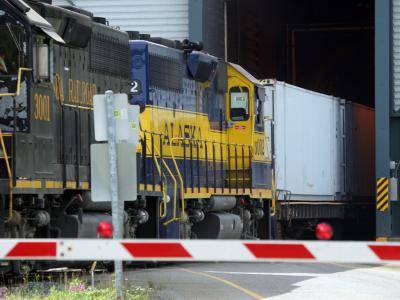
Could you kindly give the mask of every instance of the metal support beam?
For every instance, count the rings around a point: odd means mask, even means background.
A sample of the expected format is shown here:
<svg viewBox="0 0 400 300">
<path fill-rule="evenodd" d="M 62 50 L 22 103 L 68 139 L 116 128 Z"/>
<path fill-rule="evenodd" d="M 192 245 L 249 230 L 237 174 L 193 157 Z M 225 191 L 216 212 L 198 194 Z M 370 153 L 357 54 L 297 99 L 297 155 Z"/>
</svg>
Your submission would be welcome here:
<svg viewBox="0 0 400 300">
<path fill-rule="evenodd" d="M 391 4 L 391 0 L 375 0 L 375 96 L 376 148 L 376 178 L 385 177 L 390 177 L 389 165 L 390 161 L 390 137 L 390 104 L 391 100 L 390 93 L 390 66 L 391 48 L 390 50 L 391 27 L 390 20 Z M 391 236 L 390 215 L 390 209 L 385 212 L 376 211 L 376 238 L 387 237 Z"/>
<path fill-rule="evenodd" d="M 396 53 L 400 51 L 398 44 L 400 37 L 398 33 L 400 28 L 394 20 L 400 19 L 400 13 L 393 7 L 400 7 L 400 0 L 375 0 L 375 110 L 376 114 L 375 118 L 376 130 L 376 180 L 383 177 L 390 178 L 392 175 L 390 169 L 390 161 L 400 162 L 400 113 L 395 108 L 394 104 L 396 96 L 395 87 L 400 85 L 399 78 L 395 75 L 399 73 L 397 66 L 398 60 Z M 400 206 L 398 201 L 389 201 L 389 207 L 383 211 L 376 210 L 376 235 L 377 239 L 391 239 L 400 237 L 400 221 L 397 216 L 400 216 Z"/>
<path fill-rule="evenodd" d="M 118 239 L 123 238 L 123 205 L 119 199 L 118 178 L 118 171 L 117 140 L 115 115 L 114 96 L 112 91 L 108 90 L 105 94 L 107 109 L 108 138 L 109 148 L 109 155 L 111 190 L 112 217 L 113 231 L 113 238 Z M 123 292 L 122 288 L 123 280 L 123 268 L 122 261 L 116 259 L 114 263 L 115 267 L 115 279 L 116 299 L 123 299 Z"/>
<path fill-rule="evenodd" d="M 189 40 L 194 41 L 203 41 L 203 0 L 189 0 Z"/>
</svg>

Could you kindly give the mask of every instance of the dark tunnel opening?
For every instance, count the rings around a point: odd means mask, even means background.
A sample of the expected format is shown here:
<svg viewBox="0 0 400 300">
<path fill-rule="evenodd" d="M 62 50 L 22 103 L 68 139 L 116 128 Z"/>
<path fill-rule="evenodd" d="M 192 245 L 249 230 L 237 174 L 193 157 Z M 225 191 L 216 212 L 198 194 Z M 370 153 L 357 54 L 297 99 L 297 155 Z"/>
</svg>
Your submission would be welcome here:
<svg viewBox="0 0 400 300">
<path fill-rule="evenodd" d="M 271 78 L 297 85 L 304 88 L 339 97 L 373 107 L 374 103 L 374 0 L 343 0 L 329 1 L 307 0 L 230 0 L 227 5 L 228 25 L 228 60 L 238 63 L 248 70 L 258 78 Z"/>
</svg>

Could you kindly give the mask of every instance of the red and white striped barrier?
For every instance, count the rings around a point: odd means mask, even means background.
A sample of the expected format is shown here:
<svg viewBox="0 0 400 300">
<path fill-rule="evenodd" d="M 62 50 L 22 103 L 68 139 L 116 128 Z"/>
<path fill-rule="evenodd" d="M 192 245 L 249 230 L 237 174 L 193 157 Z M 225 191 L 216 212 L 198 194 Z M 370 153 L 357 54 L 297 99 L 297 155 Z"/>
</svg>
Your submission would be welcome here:
<svg viewBox="0 0 400 300">
<path fill-rule="evenodd" d="M 400 262 L 400 243 L 354 242 L 292 241 L 254 241 L 232 240 L 144 240 L 72 239 L 0 239 L 0 260 L 54 260 L 107 261 L 111 260 L 134 261 L 193 261 L 248 262 L 281 261 L 328 262 L 359 263 L 369 263 Z"/>
</svg>

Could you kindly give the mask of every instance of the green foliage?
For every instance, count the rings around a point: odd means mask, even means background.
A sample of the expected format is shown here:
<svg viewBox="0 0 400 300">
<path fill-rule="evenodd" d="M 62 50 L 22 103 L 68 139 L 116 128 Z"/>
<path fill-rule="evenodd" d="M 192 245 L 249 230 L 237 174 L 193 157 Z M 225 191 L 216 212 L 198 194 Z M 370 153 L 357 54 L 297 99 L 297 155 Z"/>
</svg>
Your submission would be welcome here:
<svg viewBox="0 0 400 300">
<path fill-rule="evenodd" d="M 44 286 L 42 282 L 37 281 L 34 285 L 30 284 L 33 282 L 24 283 L 23 286 L 10 289 L 5 292 L 3 290 L 3 298 L 0 294 L 0 299 L 11 300 L 20 300 L 24 299 L 35 300 L 43 299 L 48 300 L 92 300 L 108 300 L 115 299 L 115 290 L 113 287 L 103 288 L 97 288 L 87 287 L 85 281 L 79 278 L 73 278 L 65 285 L 59 285 L 47 282 Z M 124 288 L 124 299 L 141 300 L 146 300 L 150 299 L 148 293 L 143 288 Z"/>
<path fill-rule="evenodd" d="M 20 291 L 16 291 L 6 296 L 5 300 L 20 300 L 24 299 L 35 300 L 43 299 L 48 300 L 65 300 L 69 299 L 74 300 L 109 300 L 115 298 L 115 292 L 114 288 L 105 288 L 103 289 L 89 288 L 82 291 L 78 291 L 74 292 L 69 290 L 58 289 L 54 287 L 52 287 L 47 295 L 44 294 L 37 291 L 32 293 L 25 293 Z M 124 290 L 124 299 L 141 300 L 145 300 L 150 299 L 146 293 L 142 291 L 128 290 Z"/>
</svg>

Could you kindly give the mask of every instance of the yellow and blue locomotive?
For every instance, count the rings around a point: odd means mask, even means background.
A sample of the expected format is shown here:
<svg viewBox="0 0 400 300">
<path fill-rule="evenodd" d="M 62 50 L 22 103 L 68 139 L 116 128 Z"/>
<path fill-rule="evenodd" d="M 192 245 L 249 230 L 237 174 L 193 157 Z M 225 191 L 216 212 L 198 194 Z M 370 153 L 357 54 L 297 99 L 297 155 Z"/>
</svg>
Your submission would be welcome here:
<svg viewBox="0 0 400 300">
<path fill-rule="evenodd" d="M 263 123 L 260 109 L 255 109 L 262 104 L 257 95 L 258 81 L 239 66 L 221 61 L 214 57 L 195 50 L 199 45 L 188 43 L 173 43 L 165 41 L 166 46 L 158 43 L 163 42 L 155 43 L 150 41 L 130 40 L 132 88 L 130 103 L 140 105 L 142 109 L 140 121 L 141 129 L 141 145 L 139 151 L 141 155 L 140 174 L 141 190 L 148 192 L 160 190 L 166 194 L 163 201 L 150 211 L 150 216 L 160 215 L 159 233 L 162 237 L 229 238 L 257 238 L 257 222 L 269 214 L 269 203 L 263 203 L 272 197 L 271 176 L 271 164 L 264 150 L 265 139 Z"/>
<path fill-rule="evenodd" d="M 90 145 L 94 143 L 92 103 L 94 94 L 101 94 L 108 90 L 130 94 L 130 104 L 141 106 L 140 127 L 140 144 L 136 150 L 138 159 L 138 183 L 138 198 L 125 202 L 125 237 L 180 238 L 265 238 L 269 236 L 269 207 L 273 194 L 271 157 L 265 141 L 261 99 L 257 80 L 239 66 L 227 63 L 200 51 L 198 45 L 187 42 L 179 43 L 130 34 L 108 27 L 104 19 L 94 17 L 91 13 L 71 7 L 60 7 L 37 1 L 3 0 L 0 5 L 0 117 L 1 167 L 0 236 L 25 238 L 36 237 L 95 237 L 99 221 L 110 220 L 110 203 L 93 203 L 90 191 Z"/>
</svg>

